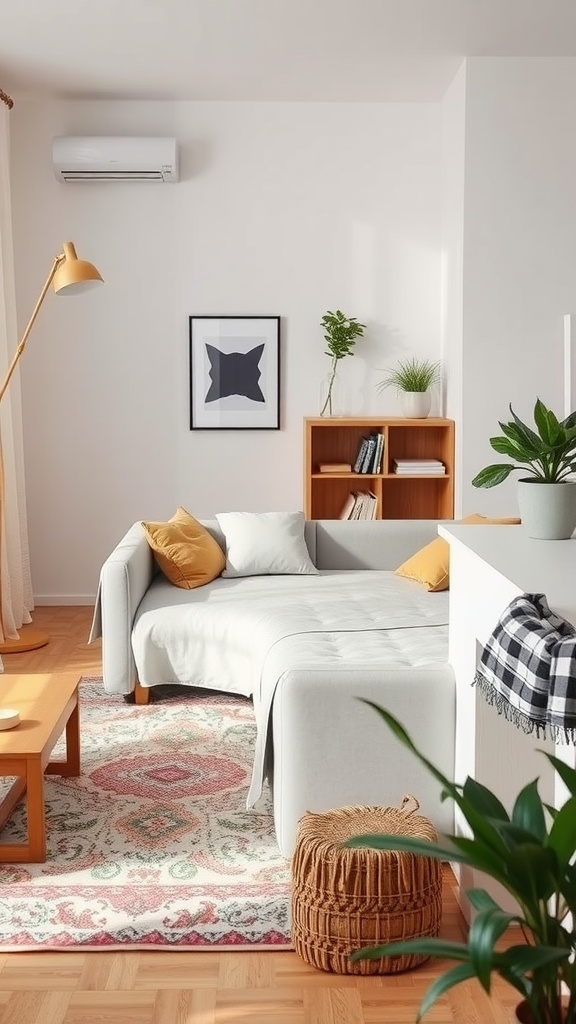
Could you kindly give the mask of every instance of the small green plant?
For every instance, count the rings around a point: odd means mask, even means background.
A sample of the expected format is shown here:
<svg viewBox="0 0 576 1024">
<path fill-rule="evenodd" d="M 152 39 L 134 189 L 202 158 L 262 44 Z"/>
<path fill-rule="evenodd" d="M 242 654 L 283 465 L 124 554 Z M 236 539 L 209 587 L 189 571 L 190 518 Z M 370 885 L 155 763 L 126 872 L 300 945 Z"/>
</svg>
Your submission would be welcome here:
<svg viewBox="0 0 576 1024">
<path fill-rule="evenodd" d="M 344 845 L 389 850 L 399 850 L 464 864 L 496 880 L 511 894 L 519 908 L 515 914 L 504 911 L 485 889 L 474 888 L 465 893 L 476 913 L 469 931 L 467 945 L 431 937 L 421 937 L 358 950 L 351 959 L 377 959 L 411 952 L 445 958 L 459 962 L 431 984 L 419 1009 L 417 1020 L 451 987 L 475 977 L 489 994 L 492 973 L 497 973 L 520 993 L 530 1010 L 533 1024 L 573 1024 L 576 1020 L 576 935 L 573 922 L 576 918 L 576 770 L 549 753 L 544 753 L 569 792 L 566 801 L 558 810 L 542 803 L 535 780 L 520 790 L 510 816 L 496 795 L 469 776 L 462 786 L 451 782 L 417 749 L 401 723 L 378 704 L 364 701 L 376 710 L 399 741 L 409 749 L 442 786 L 442 797 L 452 799 L 469 825 L 466 835 L 448 835 L 442 845 L 407 836 L 374 834 L 353 837 Z M 523 941 L 504 949 L 496 949 L 498 941 L 511 924 L 519 925 Z M 568 991 L 567 1004 L 563 1006 L 562 982 Z"/>
<path fill-rule="evenodd" d="M 327 343 L 326 354 L 330 356 L 332 360 L 326 397 L 320 415 L 332 414 L 332 392 L 336 373 L 337 363 L 346 356 L 354 354 L 352 350 L 358 337 L 363 335 L 366 325 L 359 322 L 353 317 L 346 317 L 342 311 L 338 310 L 334 312 L 328 310 L 321 320 L 321 325 L 325 331 L 324 336 Z"/>
<path fill-rule="evenodd" d="M 391 387 L 398 392 L 425 392 L 441 383 L 441 363 L 437 361 L 423 360 L 413 357 L 399 362 L 396 368 L 386 371 L 386 376 L 375 385 L 380 393 Z"/>
<path fill-rule="evenodd" d="M 545 483 L 559 483 L 576 470 L 576 411 L 561 421 L 537 398 L 533 414 L 537 432 L 520 420 L 509 405 L 512 419 L 509 423 L 498 422 L 503 434 L 490 438 L 490 445 L 497 452 L 510 458 L 513 464 L 496 463 L 486 466 L 471 480 L 475 487 L 492 487 L 502 482 L 515 470 L 523 471 L 526 478 Z"/>
</svg>

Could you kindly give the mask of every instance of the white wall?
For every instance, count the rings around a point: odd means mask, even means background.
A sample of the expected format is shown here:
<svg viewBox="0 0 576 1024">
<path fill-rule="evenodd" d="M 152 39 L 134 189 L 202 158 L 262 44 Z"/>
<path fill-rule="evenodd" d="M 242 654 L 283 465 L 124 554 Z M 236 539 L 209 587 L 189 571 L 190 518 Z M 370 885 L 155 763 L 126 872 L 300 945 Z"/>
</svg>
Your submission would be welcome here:
<svg viewBox="0 0 576 1024">
<path fill-rule="evenodd" d="M 441 256 L 442 318 L 442 354 L 446 415 L 455 421 L 456 450 L 455 455 L 455 516 L 461 516 L 461 490 L 463 451 L 461 436 L 463 417 L 462 401 L 463 343 L 463 245 L 464 219 L 466 100 L 466 64 L 464 63 L 448 89 L 442 105 L 442 252 Z"/>
<path fill-rule="evenodd" d="M 576 59 L 570 58 L 472 58 L 467 61 L 464 232 L 462 419 L 462 511 L 517 514 L 515 486 L 518 473 L 493 490 L 477 490 L 469 481 L 485 465 L 502 460 L 489 446 L 489 437 L 499 433 L 498 421 L 509 419 L 509 402 L 520 417 L 531 419 L 536 396 L 563 416 L 563 314 L 576 310 L 576 240 L 575 219 L 576 137 L 572 127 L 576 120 Z"/>
<path fill-rule="evenodd" d="M 440 356 L 441 109 L 436 105 L 300 104 L 89 103 L 21 101 L 12 113 L 13 195 L 19 318 L 23 327 L 51 262 L 64 240 L 75 241 L 79 255 L 96 262 L 106 280 L 105 288 L 71 299 L 48 295 L 22 363 L 28 508 L 33 581 L 37 603 L 91 601 L 101 562 L 128 526 L 138 518 L 167 518 L 180 502 L 200 518 L 228 509 L 286 509 L 302 507 L 302 417 L 317 414 L 319 382 L 329 368 L 319 321 L 326 309 L 338 307 L 369 325 L 353 356 L 342 364 L 357 414 L 398 413 L 394 395 L 375 393 L 378 371 L 405 355 Z M 282 429 L 278 431 L 189 431 L 188 315 L 237 314 L 282 316 Z M 181 184 L 58 184 L 51 169 L 51 139 L 56 134 L 124 134 L 176 134 L 183 150 Z"/>
</svg>

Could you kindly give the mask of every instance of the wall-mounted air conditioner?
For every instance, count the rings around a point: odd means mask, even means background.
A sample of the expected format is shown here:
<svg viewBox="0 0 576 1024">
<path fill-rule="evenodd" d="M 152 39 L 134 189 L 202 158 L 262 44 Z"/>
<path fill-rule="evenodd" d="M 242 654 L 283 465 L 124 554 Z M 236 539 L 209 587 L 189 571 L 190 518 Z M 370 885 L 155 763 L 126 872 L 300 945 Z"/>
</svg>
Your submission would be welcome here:
<svg viewBox="0 0 576 1024">
<path fill-rule="evenodd" d="M 179 182 L 177 139 L 169 137 L 103 136 L 98 137 L 82 136 L 60 136 L 53 139 L 53 164 L 56 177 L 60 182 L 99 181 L 150 181 Z"/>
</svg>

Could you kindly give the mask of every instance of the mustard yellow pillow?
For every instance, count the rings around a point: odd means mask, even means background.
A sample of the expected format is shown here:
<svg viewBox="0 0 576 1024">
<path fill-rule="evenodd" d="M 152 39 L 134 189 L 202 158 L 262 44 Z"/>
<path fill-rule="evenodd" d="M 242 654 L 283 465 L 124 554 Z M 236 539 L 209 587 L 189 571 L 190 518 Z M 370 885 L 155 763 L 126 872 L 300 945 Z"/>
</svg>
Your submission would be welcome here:
<svg viewBox="0 0 576 1024">
<path fill-rule="evenodd" d="M 437 537 L 418 551 L 395 570 L 397 575 L 415 580 L 420 583 L 430 592 L 439 592 L 449 588 L 449 543 L 441 537 Z M 465 524 L 475 524 L 479 525 L 498 524 L 519 525 L 520 519 L 516 518 L 489 518 L 479 514 L 470 514 L 458 522 Z"/>
<path fill-rule="evenodd" d="M 464 524 L 495 525 L 520 525 L 521 519 L 517 517 L 506 517 L 494 518 L 475 513 L 476 514 L 470 514 L 457 522 Z"/>
<path fill-rule="evenodd" d="M 400 576 L 412 579 L 421 584 L 430 592 L 438 592 L 449 588 L 449 545 L 443 538 L 437 537 L 422 548 L 397 568 L 395 572 Z"/>
<path fill-rule="evenodd" d="M 205 585 L 221 574 L 226 564 L 225 555 L 217 542 L 205 528 L 183 508 L 179 507 L 173 517 L 166 522 L 142 522 L 144 533 L 160 568 L 172 584 L 184 589 L 192 589 Z"/>
</svg>

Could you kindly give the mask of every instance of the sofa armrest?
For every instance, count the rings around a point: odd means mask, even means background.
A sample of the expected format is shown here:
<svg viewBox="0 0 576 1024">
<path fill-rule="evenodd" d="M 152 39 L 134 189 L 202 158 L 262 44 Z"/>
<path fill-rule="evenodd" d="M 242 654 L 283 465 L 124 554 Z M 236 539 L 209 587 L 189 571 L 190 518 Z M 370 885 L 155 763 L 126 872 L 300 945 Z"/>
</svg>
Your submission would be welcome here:
<svg viewBox="0 0 576 1024">
<path fill-rule="evenodd" d="M 102 636 L 102 655 L 104 687 L 108 693 L 128 694 L 134 690 L 137 677 L 131 642 L 132 624 L 139 605 L 157 571 L 156 563 L 139 521 L 132 526 L 102 565 L 89 643 Z"/>
</svg>

